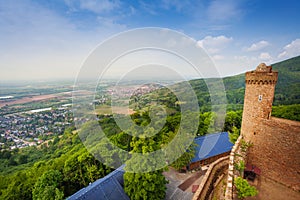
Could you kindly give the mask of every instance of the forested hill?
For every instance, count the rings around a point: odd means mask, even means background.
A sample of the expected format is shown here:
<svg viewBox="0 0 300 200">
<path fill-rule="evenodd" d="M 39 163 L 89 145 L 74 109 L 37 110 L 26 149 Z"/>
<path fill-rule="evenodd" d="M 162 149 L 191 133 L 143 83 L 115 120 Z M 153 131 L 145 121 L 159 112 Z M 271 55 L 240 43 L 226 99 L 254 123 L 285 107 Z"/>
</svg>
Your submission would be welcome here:
<svg viewBox="0 0 300 200">
<path fill-rule="evenodd" d="M 273 69 L 278 71 L 279 73 L 278 77 L 279 76 L 277 84 L 276 83 L 275 98 L 274 105 L 278 105 L 283 104 L 287 105 L 290 104 L 299 104 L 300 102 L 300 56 L 297 57 L 293 58 L 292 58 L 273 65 Z"/>
<path fill-rule="evenodd" d="M 300 56 L 299 56 L 271 65 L 273 69 L 279 72 L 277 85 L 276 83 L 275 97 L 273 105 L 283 105 L 300 104 Z M 227 99 L 229 105 L 233 105 L 240 108 L 243 103 L 244 98 L 245 82 L 245 73 L 237 75 L 223 78 L 223 82 L 226 90 Z M 197 79 L 199 80 L 195 80 L 189 81 L 195 90 L 198 96 L 202 96 L 207 93 L 207 89 L 205 83 L 202 79 Z M 254 65 L 253 69 L 254 71 L 255 67 Z"/>
<path fill-rule="evenodd" d="M 279 72 L 278 83 L 277 81 L 275 92 L 275 98 L 273 104 L 275 106 L 285 105 L 285 110 L 288 106 L 287 114 L 292 109 L 295 116 L 300 108 L 300 56 L 299 56 L 272 65 L 273 69 Z M 227 110 L 242 110 L 243 106 L 245 87 L 245 73 L 237 75 L 223 78 L 223 81 L 226 92 L 227 100 Z M 172 92 L 166 88 L 163 88 L 156 90 L 142 96 L 136 97 L 138 100 L 138 106 L 135 100 L 131 102 L 134 108 L 138 108 L 135 110 L 149 106 L 149 102 L 154 99 L 159 99 L 159 101 L 164 103 L 168 108 L 172 108 L 179 111 L 178 107 L 174 106 L 175 102 L 178 101 Z M 197 79 L 189 81 L 189 82 L 197 96 L 201 112 L 207 112 L 211 111 L 210 97 L 206 83 L 211 84 L 218 83 L 219 79 Z M 180 82 L 169 87 L 178 92 L 177 94 L 184 93 L 184 83 Z M 277 114 L 276 116 L 295 120 L 300 118 L 298 117 L 285 116 L 281 114 Z M 254 71 L 257 66 L 253 66 Z M 213 94 L 217 96 L 222 94 Z M 293 104 L 293 108 L 289 106 Z"/>
</svg>

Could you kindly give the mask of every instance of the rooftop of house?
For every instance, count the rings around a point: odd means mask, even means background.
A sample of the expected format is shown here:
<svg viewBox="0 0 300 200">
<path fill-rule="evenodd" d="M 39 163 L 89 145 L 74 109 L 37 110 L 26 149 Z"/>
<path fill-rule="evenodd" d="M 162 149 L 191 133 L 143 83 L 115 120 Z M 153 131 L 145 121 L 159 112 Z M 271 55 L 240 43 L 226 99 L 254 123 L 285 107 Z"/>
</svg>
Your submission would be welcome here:
<svg viewBox="0 0 300 200">
<path fill-rule="evenodd" d="M 231 151 L 233 145 L 229 140 L 228 132 L 222 132 L 218 133 L 210 134 L 207 135 L 198 137 L 194 139 L 195 143 L 197 144 L 194 158 L 191 161 L 191 163 L 206 159 L 223 153 Z"/>
<path fill-rule="evenodd" d="M 78 191 L 67 199 L 70 200 L 88 199 L 91 200 L 97 199 L 106 200 L 129 200 L 129 198 L 125 193 L 125 192 L 123 188 L 124 182 L 123 177 L 124 171 L 123 169 L 124 165 L 122 165 L 122 166 L 112 172 L 111 173 L 104 177 L 99 179 L 88 186 Z"/>
</svg>

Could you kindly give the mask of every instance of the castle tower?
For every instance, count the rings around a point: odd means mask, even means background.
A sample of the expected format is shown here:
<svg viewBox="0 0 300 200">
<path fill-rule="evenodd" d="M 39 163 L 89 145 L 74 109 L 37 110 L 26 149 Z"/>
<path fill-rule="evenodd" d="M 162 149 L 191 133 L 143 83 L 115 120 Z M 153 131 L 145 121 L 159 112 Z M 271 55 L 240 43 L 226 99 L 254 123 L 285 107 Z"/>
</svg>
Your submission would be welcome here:
<svg viewBox="0 0 300 200">
<path fill-rule="evenodd" d="M 264 64 L 260 64 L 255 71 L 247 72 L 245 76 L 246 87 L 245 89 L 244 106 L 242 122 L 241 133 L 245 140 L 254 144 L 247 150 L 246 163 L 258 167 L 261 171 L 258 181 L 263 177 L 274 183 L 287 186 L 286 189 L 291 188 L 296 191 L 300 191 L 300 159 L 299 155 L 300 147 L 300 122 L 271 117 L 272 106 L 276 84 L 278 77 L 278 72 L 272 71 L 272 67 Z M 300 193 L 297 194 L 298 198 L 292 198 L 295 199 L 300 199 Z M 280 199 L 274 196 L 269 199 Z M 259 184 L 265 184 L 263 181 Z"/>
<path fill-rule="evenodd" d="M 265 64 L 261 63 L 256 69 L 255 71 L 246 72 L 245 79 L 246 86 L 245 91 L 244 103 L 241 133 L 246 140 L 252 141 L 252 137 L 260 131 L 255 129 L 259 126 L 257 126 L 260 122 L 261 119 L 269 119 L 271 115 L 273 99 L 274 97 L 275 86 L 277 81 L 278 76 L 278 72 L 272 71 L 272 67 Z"/>
</svg>

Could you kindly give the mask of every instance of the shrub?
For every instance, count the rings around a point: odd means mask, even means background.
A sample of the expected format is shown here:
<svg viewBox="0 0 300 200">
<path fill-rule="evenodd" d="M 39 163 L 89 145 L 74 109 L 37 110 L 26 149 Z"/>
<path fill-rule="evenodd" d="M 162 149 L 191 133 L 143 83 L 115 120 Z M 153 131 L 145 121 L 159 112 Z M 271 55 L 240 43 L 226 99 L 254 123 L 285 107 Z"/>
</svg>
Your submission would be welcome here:
<svg viewBox="0 0 300 200">
<path fill-rule="evenodd" d="M 253 196 L 257 195 L 258 191 L 257 190 L 254 186 L 249 185 L 248 181 L 240 177 L 238 177 L 234 179 L 234 183 L 237 190 L 238 198 L 243 199 L 246 197 Z"/>
</svg>

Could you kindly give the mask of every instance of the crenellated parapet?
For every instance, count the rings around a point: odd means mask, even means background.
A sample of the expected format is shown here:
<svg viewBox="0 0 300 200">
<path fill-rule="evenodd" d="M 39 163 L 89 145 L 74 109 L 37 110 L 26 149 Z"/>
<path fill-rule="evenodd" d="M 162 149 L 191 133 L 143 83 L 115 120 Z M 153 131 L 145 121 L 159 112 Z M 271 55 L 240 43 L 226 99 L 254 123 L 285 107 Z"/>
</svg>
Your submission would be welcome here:
<svg viewBox="0 0 300 200">
<path fill-rule="evenodd" d="M 267 119 L 270 118 L 272 109 L 272 104 L 274 97 L 275 86 L 277 82 L 278 78 L 278 71 L 272 71 L 272 67 L 262 63 L 257 66 L 256 70 L 252 71 L 246 72 L 245 77 L 246 88 L 245 89 L 244 108 L 243 117 L 242 130 L 242 134 L 245 135 L 245 131 L 251 131 L 251 127 L 255 127 L 256 122 L 261 118 Z M 246 136 L 247 141 L 250 138 Z M 249 127 L 247 128 L 243 128 L 244 127 Z"/>
<path fill-rule="evenodd" d="M 274 72 L 274 71 L 270 73 L 260 72 L 253 71 L 251 72 L 246 72 L 245 83 L 248 84 L 271 84 L 275 85 L 277 82 L 278 76 L 278 72 Z"/>
<path fill-rule="evenodd" d="M 252 72 L 247 72 L 246 74 L 246 78 L 245 83 L 248 84 L 263 84 L 261 85 L 267 84 L 271 84 L 275 85 L 277 82 L 277 74 L 279 73 L 275 72 L 271 73 L 273 74 L 267 75 L 258 75 L 257 73 L 253 74 Z M 275 76 L 273 75 L 276 74 Z"/>
<path fill-rule="evenodd" d="M 277 82 L 278 76 L 278 72 L 276 71 L 272 71 L 272 67 L 270 66 L 266 66 L 266 64 L 262 63 L 253 71 L 247 72 L 246 71 L 245 82 L 247 84 L 274 84 L 274 86 Z"/>
</svg>

